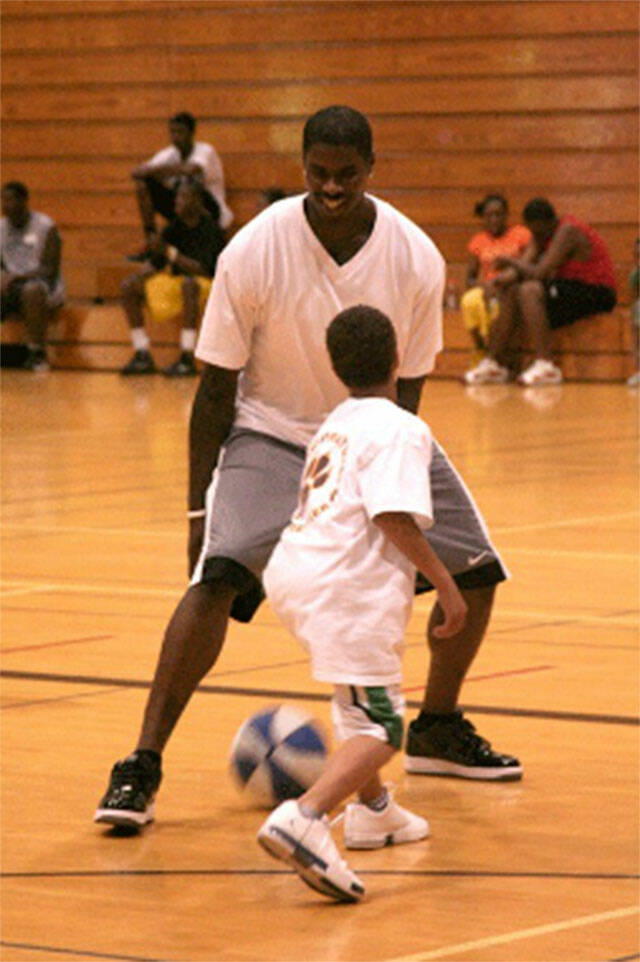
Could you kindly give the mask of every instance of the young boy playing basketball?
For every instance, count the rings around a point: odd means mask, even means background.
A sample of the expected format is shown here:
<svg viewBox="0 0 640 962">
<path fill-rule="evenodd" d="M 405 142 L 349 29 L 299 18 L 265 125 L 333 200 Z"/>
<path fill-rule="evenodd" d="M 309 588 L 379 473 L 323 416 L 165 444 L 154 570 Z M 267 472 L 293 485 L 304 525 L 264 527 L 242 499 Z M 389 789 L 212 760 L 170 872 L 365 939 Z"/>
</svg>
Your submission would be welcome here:
<svg viewBox="0 0 640 962">
<path fill-rule="evenodd" d="M 431 436 L 424 422 L 395 404 L 398 357 L 394 329 L 387 316 L 374 308 L 362 305 L 341 311 L 328 326 L 326 340 L 334 372 L 349 389 L 350 397 L 333 409 L 308 446 L 297 508 L 273 553 L 263 576 L 266 592 L 274 611 L 310 652 L 314 678 L 333 683 L 332 715 L 339 746 L 318 781 L 298 800 L 288 800 L 274 810 L 259 830 L 258 841 L 270 854 L 290 864 L 309 886 L 338 901 L 359 901 L 365 887 L 341 857 L 330 835 L 327 813 L 355 791 L 359 800 L 346 806 L 344 827 L 346 848 L 377 848 L 387 844 L 421 840 L 429 834 L 428 821 L 398 806 L 381 782 L 378 771 L 402 745 L 404 699 L 401 693 L 401 650 L 412 603 L 416 568 L 436 589 L 445 620 L 434 630 L 439 637 L 450 637 L 462 629 L 467 607 L 454 581 L 421 532 L 433 523 L 429 478 Z"/>
</svg>

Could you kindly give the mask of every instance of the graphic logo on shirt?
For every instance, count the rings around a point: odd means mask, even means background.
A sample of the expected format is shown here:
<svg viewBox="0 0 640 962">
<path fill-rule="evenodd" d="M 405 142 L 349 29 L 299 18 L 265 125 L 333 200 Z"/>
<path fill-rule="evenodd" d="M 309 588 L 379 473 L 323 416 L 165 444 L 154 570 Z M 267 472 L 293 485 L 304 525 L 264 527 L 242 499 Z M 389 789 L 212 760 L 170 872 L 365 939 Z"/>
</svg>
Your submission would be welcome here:
<svg viewBox="0 0 640 962">
<path fill-rule="evenodd" d="M 344 469 L 347 446 L 347 437 L 333 432 L 327 432 L 318 437 L 309 447 L 301 481 L 297 508 L 291 520 L 291 526 L 298 530 L 328 509 L 336 496 Z"/>
</svg>

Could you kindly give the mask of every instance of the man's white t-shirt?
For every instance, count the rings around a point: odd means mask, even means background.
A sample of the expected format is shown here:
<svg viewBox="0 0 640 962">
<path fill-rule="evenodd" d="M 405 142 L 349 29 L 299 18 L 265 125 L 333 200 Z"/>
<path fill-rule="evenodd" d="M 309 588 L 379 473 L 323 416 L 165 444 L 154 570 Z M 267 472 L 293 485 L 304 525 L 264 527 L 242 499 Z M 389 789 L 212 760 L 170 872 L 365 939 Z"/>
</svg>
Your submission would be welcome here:
<svg viewBox="0 0 640 962">
<path fill-rule="evenodd" d="M 298 507 L 272 555 L 262 578 L 271 605 L 286 626 L 310 650 L 314 677 L 320 681 L 367 686 L 396 684 L 401 681 L 401 651 L 414 593 L 415 568 L 371 520 L 384 511 L 409 512 L 423 530 L 433 523 L 429 476 L 431 436 L 425 423 L 387 399 L 377 397 L 349 398 L 330 413 L 309 445 L 301 483 Z"/>
<path fill-rule="evenodd" d="M 167 164 L 177 164 L 185 162 L 198 164 L 203 170 L 203 184 L 206 190 L 217 200 L 220 210 L 220 227 L 227 228 L 233 220 L 233 215 L 226 202 L 226 197 L 223 168 L 218 153 L 212 145 L 204 142 L 194 142 L 192 151 L 187 158 L 183 159 L 177 147 L 172 145 L 162 149 L 152 156 L 147 163 L 152 166 L 161 166 Z M 175 177 L 165 179 L 167 186 L 174 186 Z"/>
<path fill-rule="evenodd" d="M 338 266 L 314 234 L 304 213 L 304 194 L 274 203 L 240 230 L 222 252 L 202 322 L 196 353 L 203 362 L 242 372 L 238 386 L 235 425 L 260 431 L 298 445 L 306 445 L 323 418 L 348 394 L 331 367 L 325 343 L 325 330 L 337 312 L 358 304 L 369 304 L 388 315 L 396 329 L 400 362 L 398 377 L 415 378 L 429 373 L 442 346 L 442 298 L 445 271 L 443 258 L 430 238 L 411 221 L 386 202 L 367 194 L 377 208 L 373 231 L 362 248 L 347 263 Z"/>
</svg>

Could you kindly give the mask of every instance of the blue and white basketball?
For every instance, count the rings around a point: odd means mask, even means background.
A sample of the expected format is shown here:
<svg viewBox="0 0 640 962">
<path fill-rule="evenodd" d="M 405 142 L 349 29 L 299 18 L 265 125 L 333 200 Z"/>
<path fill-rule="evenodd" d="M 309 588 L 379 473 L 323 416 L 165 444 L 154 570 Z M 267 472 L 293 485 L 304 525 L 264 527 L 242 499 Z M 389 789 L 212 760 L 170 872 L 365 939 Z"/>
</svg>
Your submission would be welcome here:
<svg viewBox="0 0 640 962">
<path fill-rule="evenodd" d="M 322 730 L 312 717 L 291 705 L 269 706 L 250 717 L 240 728 L 233 741 L 230 754 L 230 769 L 237 784 L 250 795 L 253 802 L 262 807 L 272 808 L 286 799 L 299 797 L 317 780 L 325 765 L 327 749 Z"/>
</svg>

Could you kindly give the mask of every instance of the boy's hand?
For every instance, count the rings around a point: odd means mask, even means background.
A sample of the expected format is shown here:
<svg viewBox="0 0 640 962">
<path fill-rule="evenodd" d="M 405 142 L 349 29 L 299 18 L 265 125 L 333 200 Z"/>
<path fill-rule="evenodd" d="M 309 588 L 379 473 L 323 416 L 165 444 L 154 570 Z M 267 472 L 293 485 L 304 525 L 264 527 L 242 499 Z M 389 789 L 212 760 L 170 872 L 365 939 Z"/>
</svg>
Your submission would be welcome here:
<svg viewBox="0 0 640 962">
<path fill-rule="evenodd" d="M 451 579 L 451 585 L 438 590 L 438 601 L 444 615 L 444 621 L 433 629 L 433 633 L 436 637 L 443 638 L 451 637 L 459 633 L 463 628 L 468 608 L 456 584 Z"/>
</svg>

